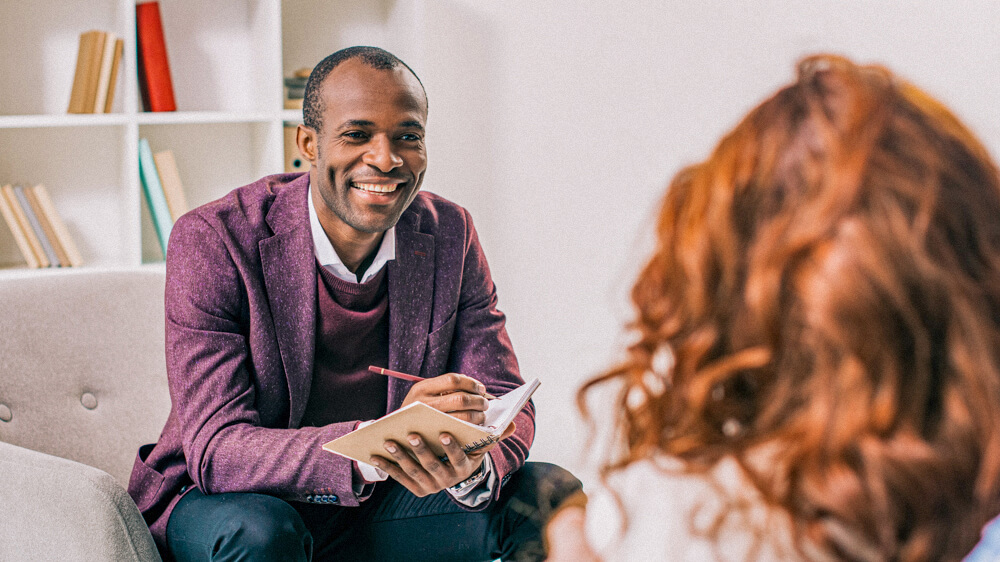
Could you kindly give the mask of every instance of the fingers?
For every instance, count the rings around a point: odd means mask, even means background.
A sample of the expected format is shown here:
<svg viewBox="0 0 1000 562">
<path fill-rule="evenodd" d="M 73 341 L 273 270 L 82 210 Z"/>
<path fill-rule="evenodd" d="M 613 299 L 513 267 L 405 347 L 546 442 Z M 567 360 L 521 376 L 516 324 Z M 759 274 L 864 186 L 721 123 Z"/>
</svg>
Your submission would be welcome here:
<svg viewBox="0 0 1000 562">
<path fill-rule="evenodd" d="M 421 398 L 421 401 L 437 409 L 447 413 L 470 411 L 485 412 L 489 404 L 485 398 L 479 395 L 467 393 L 463 391 L 458 391 L 442 395 L 438 395 Z"/>
<path fill-rule="evenodd" d="M 474 424 L 480 425 L 484 423 L 486 418 L 485 411 L 488 407 L 488 401 L 481 396 L 477 395 L 469 394 L 465 392 L 455 392 L 450 394 L 432 398 L 428 404 L 439 410 Z"/>
<path fill-rule="evenodd" d="M 418 384 L 424 386 L 424 391 L 433 394 L 445 394 L 453 392 L 465 392 L 471 394 L 482 396 L 486 394 L 486 387 L 478 381 L 470 377 L 456 373 L 449 373 L 425 380 Z"/>
<path fill-rule="evenodd" d="M 446 412 L 452 416 L 476 425 L 482 425 L 485 423 L 486 419 L 485 413 L 478 411 L 458 411 Z"/>
<path fill-rule="evenodd" d="M 490 405 L 487 399 L 483 394 L 486 388 L 474 379 L 460 374 L 450 373 L 414 384 L 401 405 L 405 406 L 415 401 L 420 401 L 434 408 L 471 423 L 479 425 L 485 423 L 485 412 Z"/>
<path fill-rule="evenodd" d="M 410 446 L 410 450 L 416 459 L 423 472 L 429 477 L 432 482 L 432 486 L 444 482 L 448 482 L 453 476 L 453 468 L 444 461 L 432 450 L 427 445 L 422 437 L 418 434 L 410 434 L 407 439 Z"/>
<path fill-rule="evenodd" d="M 386 441 L 385 448 L 393 462 L 380 461 L 378 457 L 372 457 L 372 464 L 385 471 L 393 478 L 402 484 L 416 496 L 421 497 L 440 491 L 458 481 L 454 467 L 448 462 L 444 461 L 428 446 L 419 434 L 411 434 L 407 437 L 408 447 L 394 441 Z"/>
<path fill-rule="evenodd" d="M 450 434 L 442 433 L 439 438 L 440 446 L 436 449 L 443 449 L 445 454 L 443 458 L 418 434 L 410 434 L 405 445 L 392 441 L 387 441 L 384 445 L 389 458 L 377 456 L 370 459 L 369 463 L 383 470 L 417 496 L 422 497 L 442 490 L 466 479 L 477 469 L 482 460 L 478 457 L 473 458 L 466 455 L 455 439 Z"/>
<path fill-rule="evenodd" d="M 465 471 L 471 462 L 469 458 L 455 439 L 449 433 L 441 433 L 439 439 L 450 464 L 459 472 Z M 468 470 L 469 474 L 471 474 L 471 470 Z"/>
<path fill-rule="evenodd" d="M 423 497 L 440 490 L 437 486 L 432 475 L 409 454 L 408 449 L 393 441 L 387 441 L 384 446 L 390 458 L 372 457 L 369 462 L 374 466 L 383 470 L 391 477 L 400 483 L 412 493 L 418 497 Z"/>
</svg>

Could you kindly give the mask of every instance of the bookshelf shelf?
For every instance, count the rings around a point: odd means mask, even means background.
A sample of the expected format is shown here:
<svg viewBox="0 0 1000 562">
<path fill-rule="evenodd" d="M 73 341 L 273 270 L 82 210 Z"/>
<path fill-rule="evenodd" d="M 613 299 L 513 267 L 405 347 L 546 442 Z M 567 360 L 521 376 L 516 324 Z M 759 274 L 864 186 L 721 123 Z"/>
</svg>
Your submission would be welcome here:
<svg viewBox="0 0 1000 562">
<path fill-rule="evenodd" d="M 251 112 L 244 112 L 236 111 L 232 112 L 220 111 L 181 111 L 177 112 L 149 113 L 145 112 L 137 114 L 137 124 L 142 125 L 173 124 L 200 124 L 252 122 L 262 123 L 275 121 L 277 117 L 275 113 Z"/>
<path fill-rule="evenodd" d="M 81 127 L 94 126 L 123 125 L 127 123 L 128 119 L 124 114 L 110 114 L 49 115 L 16 115 L 0 116 L 0 129 L 36 128 L 49 127 Z"/>
<path fill-rule="evenodd" d="M 148 139 L 153 151 L 172 149 L 189 206 L 201 205 L 262 176 L 285 170 L 284 125 L 301 121 L 301 110 L 283 108 L 283 77 L 302 67 L 311 68 L 324 56 L 340 48 L 358 44 L 382 46 L 399 55 L 420 72 L 423 0 L 219 0 L 207 3 L 190 0 L 160 0 L 160 9 L 178 112 L 143 112 L 138 85 L 135 0 L 54 0 L 43 11 L 31 2 L 0 2 L 0 75 L 19 77 L 0 84 L 0 183 L 43 183 L 89 268 L 124 268 L 159 262 L 163 259 L 141 189 L 137 154 L 140 137 Z M 93 29 L 112 32 L 125 41 L 111 114 L 67 114 L 80 34 Z M 0 217 L 0 275 L 31 275 L 6 225 Z"/>
</svg>

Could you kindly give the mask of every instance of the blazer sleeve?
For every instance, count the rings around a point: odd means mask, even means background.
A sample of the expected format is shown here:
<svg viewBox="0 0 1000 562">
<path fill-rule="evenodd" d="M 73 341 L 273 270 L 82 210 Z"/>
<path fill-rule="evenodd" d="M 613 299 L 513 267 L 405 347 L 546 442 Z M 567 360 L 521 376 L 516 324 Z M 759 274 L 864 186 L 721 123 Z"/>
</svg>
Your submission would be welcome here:
<svg viewBox="0 0 1000 562">
<path fill-rule="evenodd" d="M 225 233 L 196 213 L 189 213 L 176 222 L 169 244 L 166 277 L 166 357 L 172 404 L 188 474 L 196 486 L 206 493 L 241 492 L 265 493 L 289 500 L 357 506 L 359 499 L 353 492 L 351 462 L 322 450 L 322 444 L 353 429 L 353 422 L 317 427 L 288 428 L 289 397 L 287 383 L 273 334 L 274 326 L 261 327 L 268 322 L 266 313 L 254 313 L 250 292 L 264 292 L 254 268 L 246 265 L 248 255 Z"/>
<path fill-rule="evenodd" d="M 465 250 L 461 285 L 449 360 L 449 370 L 460 373 L 474 373 L 492 394 L 499 396 L 523 384 L 511 342 L 505 328 L 505 315 L 497 309 L 497 295 L 487 262 L 470 215 L 463 209 L 466 222 Z M 530 401 L 515 418 L 516 430 L 513 435 L 499 443 L 490 453 L 500 485 L 493 489 L 494 500 L 511 474 L 524 464 L 534 437 L 534 404 Z M 486 507 L 485 502 L 477 509 Z"/>
</svg>

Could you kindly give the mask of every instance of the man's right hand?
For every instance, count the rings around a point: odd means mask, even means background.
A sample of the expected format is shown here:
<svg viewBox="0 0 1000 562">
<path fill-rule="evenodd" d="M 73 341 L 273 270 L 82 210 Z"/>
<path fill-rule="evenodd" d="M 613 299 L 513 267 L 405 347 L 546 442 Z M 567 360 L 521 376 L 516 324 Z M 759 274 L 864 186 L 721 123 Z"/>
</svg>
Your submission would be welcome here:
<svg viewBox="0 0 1000 562">
<path fill-rule="evenodd" d="M 485 422 L 485 411 L 488 406 L 487 393 L 484 385 L 471 377 L 456 373 L 450 373 L 418 382 L 413 385 L 402 403 L 402 408 L 418 400 L 434 408 L 470 423 L 481 425 Z"/>
</svg>

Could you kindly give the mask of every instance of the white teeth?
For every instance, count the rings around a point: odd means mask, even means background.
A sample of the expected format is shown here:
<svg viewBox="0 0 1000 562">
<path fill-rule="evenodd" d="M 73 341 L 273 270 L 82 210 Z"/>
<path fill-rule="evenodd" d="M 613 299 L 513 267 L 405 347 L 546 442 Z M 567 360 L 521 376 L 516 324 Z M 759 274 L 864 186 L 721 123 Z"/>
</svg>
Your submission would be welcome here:
<svg viewBox="0 0 1000 562">
<path fill-rule="evenodd" d="M 365 191 L 377 193 L 390 193 L 396 190 L 399 184 L 385 184 L 363 183 L 352 183 L 352 186 Z"/>
</svg>

